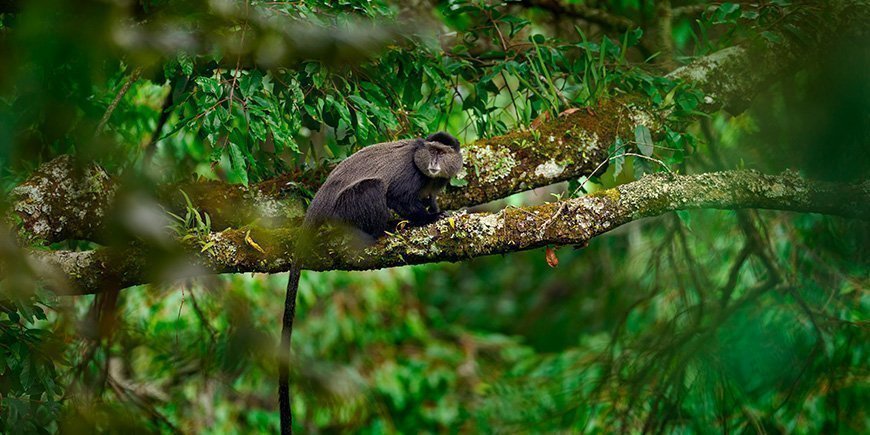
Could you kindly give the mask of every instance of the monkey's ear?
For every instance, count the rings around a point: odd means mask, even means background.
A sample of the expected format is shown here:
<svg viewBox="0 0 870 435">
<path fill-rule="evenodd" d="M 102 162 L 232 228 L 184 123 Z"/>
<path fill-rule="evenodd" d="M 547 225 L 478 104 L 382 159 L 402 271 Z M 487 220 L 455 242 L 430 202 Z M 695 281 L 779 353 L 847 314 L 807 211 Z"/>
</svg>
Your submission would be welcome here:
<svg viewBox="0 0 870 435">
<path fill-rule="evenodd" d="M 438 142 L 450 146 L 459 152 L 460 145 L 459 141 L 454 137 L 448 133 L 444 132 L 438 132 L 428 136 L 425 141 L 434 142 Z"/>
</svg>

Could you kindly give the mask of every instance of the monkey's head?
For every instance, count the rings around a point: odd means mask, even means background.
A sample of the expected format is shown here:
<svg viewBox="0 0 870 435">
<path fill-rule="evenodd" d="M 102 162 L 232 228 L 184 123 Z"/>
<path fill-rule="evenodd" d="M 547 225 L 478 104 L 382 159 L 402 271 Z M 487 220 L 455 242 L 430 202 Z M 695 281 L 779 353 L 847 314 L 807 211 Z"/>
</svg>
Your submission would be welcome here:
<svg viewBox="0 0 870 435">
<path fill-rule="evenodd" d="M 417 149 L 414 154 L 414 160 L 416 165 L 421 172 L 428 177 L 449 179 L 457 175 L 462 168 L 463 163 L 460 151 L 460 145 L 457 139 L 445 132 L 439 132 L 419 140 Z"/>
</svg>

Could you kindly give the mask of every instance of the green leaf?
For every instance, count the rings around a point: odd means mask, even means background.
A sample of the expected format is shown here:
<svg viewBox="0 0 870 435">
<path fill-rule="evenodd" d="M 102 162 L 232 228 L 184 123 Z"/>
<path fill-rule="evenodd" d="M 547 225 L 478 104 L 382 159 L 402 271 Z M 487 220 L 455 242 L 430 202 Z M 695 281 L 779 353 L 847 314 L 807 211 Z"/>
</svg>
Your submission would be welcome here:
<svg viewBox="0 0 870 435">
<path fill-rule="evenodd" d="M 359 110 L 354 113 L 356 121 L 356 135 L 359 140 L 365 140 L 369 138 L 371 134 L 371 131 L 369 127 L 369 122 L 365 115 L 363 111 Z"/>
<path fill-rule="evenodd" d="M 732 13 L 736 11 L 740 8 L 740 5 L 734 3 L 726 2 L 719 6 L 718 11 L 720 11 L 724 14 L 727 15 Z"/>
<path fill-rule="evenodd" d="M 516 35 L 520 31 L 527 26 L 532 23 L 528 20 L 517 16 L 511 15 L 507 15 L 500 18 L 500 21 L 510 24 L 509 36 L 512 37 Z"/>
<path fill-rule="evenodd" d="M 650 174 L 654 172 L 654 168 L 652 167 L 651 162 L 645 159 L 641 158 L 634 158 L 632 161 L 632 165 L 635 179 L 640 179 L 646 174 Z"/>
<path fill-rule="evenodd" d="M 635 46 L 640 40 L 643 34 L 643 29 L 639 27 L 631 30 L 626 33 L 626 45 L 629 47 Z"/>
<path fill-rule="evenodd" d="M 644 125 L 637 125 L 635 129 L 635 137 L 639 151 L 646 156 L 653 156 L 654 145 L 651 136 L 650 130 Z"/>
<path fill-rule="evenodd" d="M 234 174 L 241 180 L 244 185 L 248 185 L 248 179 L 247 166 L 244 154 L 237 144 L 231 142 L 227 148 L 228 150 L 231 165 L 234 170 Z"/>
<path fill-rule="evenodd" d="M 624 165 L 625 157 L 625 148 L 621 139 L 622 138 L 617 137 L 613 145 L 613 150 L 610 154 L 612 155 L 611 161 L 614 166 L 614 171 L 613 176 L 614 178 L 618 176 L 622 173 Z"/>
<path fill-rule="evenodd" d="M 339 116 L 339 119 L 343 121 L 348 125 L 352 124 L 351 123 L 351 117 L 350 112 L 347 106 L 344 101 L 335 101 L 335 99 L 332 103 Z"/>
<path fill-rule="evenodd" d="M 216 97 L 220 98 L 222 93 L 222 88 L 219 81 L 212 77 L 201 77 L 196 78 L 195 82 L 203 91 Z"/>
<path fill-rule="evenodd" d="M 715 11 L 712 22 L 715 24 L 728 24 L 735 23 L 740 14 L 740 5 L 733 3 L 726 2 L 719 6 L 719 8 Z"/>
<path fill-rule="evenodd" d="M 761 36 L 771 43 L 777 44 L 782 42 L 782 38 L 780 34 L 775 32 L 767 31 L 762 31 Z"/>
<path fill-rule="evenodd" d="M 266 126 L 262 119 L 258 118 L 252 118 L 249 124 L 249 128 L 248 130 L 254 140 L 262 142 L 266 140 L 267 133 Z"/>
<path fill-rule="evenodd" d="M 178 67 L 178 63 L 176 59 L 169 59 L 164 63 L 163 68 L 164 78 L 168 79 L 174 76 L 176 71 Z"/>
<path fill-rule="evenodd" d="M 262 90 L 263 74 L 260 70 L 254 69 L 244 74 L 238 79 L 240 94 L 245 98 L 249 98 L 257 92 Z"/>
<path fill-rule="evenodd" d="M 320 119 L 319 118 L 317 110 L 314 106 L 307 104 L 303 106 L 307 114 L 312 118 L 316 120 Z"/>
<path fill-rule="evenodd" d="M 193 74 L 194 64 L 193 59 L 188 55 L 184 53 L 179 53 L 177 57 L 178 61 L 178 65 L 179 65 L 182 71 L 185 76 L 190 76 Z"/>
<path fill-rule="evenodd" d="M 31 368 L 31 364 L 30 359 L 23 359 L 22 362 L 22 367 L 21 371 L 19 375 L 19 381 L 23 389 L 28 389 L 32 385 Z"/>
</svg>

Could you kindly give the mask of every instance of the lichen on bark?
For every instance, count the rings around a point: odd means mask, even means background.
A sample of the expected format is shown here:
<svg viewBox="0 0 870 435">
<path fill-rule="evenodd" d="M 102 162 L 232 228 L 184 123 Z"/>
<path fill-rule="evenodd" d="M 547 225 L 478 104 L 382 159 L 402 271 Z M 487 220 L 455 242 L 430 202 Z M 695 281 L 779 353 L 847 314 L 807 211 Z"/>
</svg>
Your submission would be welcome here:
<svg viewBox="0 0 870 435">
<path fill-rule="evenodd" d="M 689 176 L 658 174 L 592 195 L 523 208 L 507 208 L 494 213 L 457 213 L 427 226 L 398 228 L 392 235 L 379 239 L 376 244 L 361 251 L 331 239 L 304 259 L 305 268 L 313 270 L 360 270 L 444 261 L 461 261 L 472 257 L 513 252 L 551 245 L 583 245 L 593 238 L 631 221 L 674 211 L 702 208 L 736 209 L 755 208 L 824 213 L 870 221 L 870 180 L 849 184 L 809 181 L 789 172 L 776 176 L 764 175 L 754 171 L 727 171 Z M 240 229 L 229 229 L 209 236 L 210 247 L 201 252 L 201 244 L 187 242 L 187 262 L 199 268 L 189 268 L 186 273 L 263 272 L 272 273 L 289 270 L 299 233 L 295 228 L 272 228 L 248 227 Z M 148 256 L 143 250 L 104 248 L 85 252 L 41 251 L 30 254 L 46 264 L 52 265 L 68 278 L 64 293 L 91 293 L 101 291 L 100 282 L 112 282 L 124 286 L 147 282 L 160 274 L 148 268 Z"/>
<path fill-rule="evenodd" d="M 83 168 L 76 166 L 74 159 L 69 156 L 61 156 L 41 166 L 25 181 L 11 190 L 10 197 L 13 211 L 20 220 L 19 226 L 25 231 L 18 231 L 20 238 L 29 243 L 70 239 L 86 239 L 89 235 L 97 232 L 102 225 L 115 196 L 116 186 L 106 171 L 99 167 L 93 165 Z"/>
</svg>

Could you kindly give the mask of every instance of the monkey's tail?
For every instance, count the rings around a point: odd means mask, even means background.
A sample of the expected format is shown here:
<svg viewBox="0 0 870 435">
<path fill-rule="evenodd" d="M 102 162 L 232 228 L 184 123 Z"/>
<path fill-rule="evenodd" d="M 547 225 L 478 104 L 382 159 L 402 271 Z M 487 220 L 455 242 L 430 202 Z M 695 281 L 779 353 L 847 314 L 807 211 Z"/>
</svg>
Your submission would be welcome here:
<svg viewBox="0 0 870 435">
<path fill-rule="evenodd" d="M 295 314 L 297 292 L 301 273 L 301 268 L 298 263 L 294 263 L 289 272 L 289 277 L 287 285 L 283 321 L 278 360 L 279 380 L 278 389 L 281 435 L 292 435 L 292 419 L 289 383 L 290 367 L 290 348 L 293 325 Z"/>
</svg>

